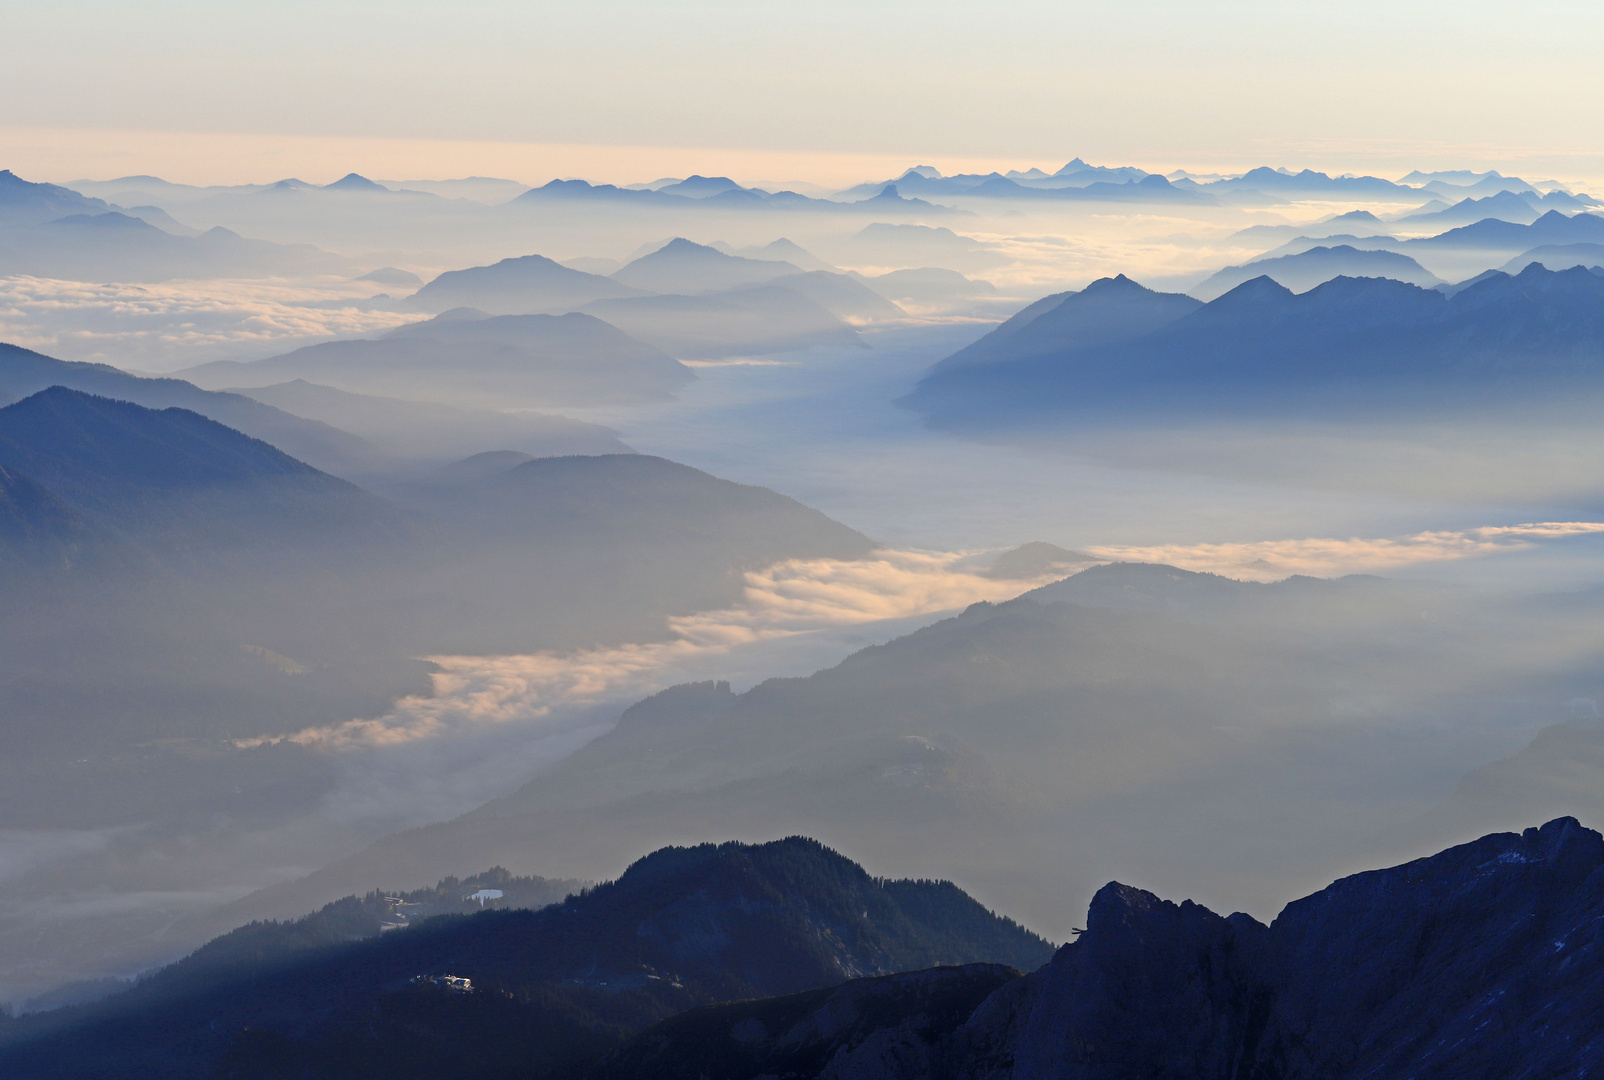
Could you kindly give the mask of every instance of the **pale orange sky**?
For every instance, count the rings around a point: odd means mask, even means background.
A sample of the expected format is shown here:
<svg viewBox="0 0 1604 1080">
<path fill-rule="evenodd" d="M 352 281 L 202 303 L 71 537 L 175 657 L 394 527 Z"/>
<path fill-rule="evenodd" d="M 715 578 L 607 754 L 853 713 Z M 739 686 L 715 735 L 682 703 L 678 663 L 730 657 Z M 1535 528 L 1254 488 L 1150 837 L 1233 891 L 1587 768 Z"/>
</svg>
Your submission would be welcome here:
<svg viewBox="0 0 1604 1080">
<path fill-rule="evenodd" d="M 493 174 L 536 183 L 562 174 L 625 183 L 693 172 L 730 174 L 744 181 L 802 180 L 832 186 L 888 175 L 915 161 L 950 170 L 1057 164 L 1077 155 L 1098 163 L 1203 171 L 1270 165 L 1396 176 L 1415 168 L 1495 168 L 1531 179 L 1587 180 L 1604 175 L 1604 147 L 1595 113 L 1604 92 L 1604 3 L 1560 0 L 1202 0 L 660 0 L 8 0 L 0 44 L 0 165 L 39 179 L 104 178 L 143 171 L 192 182 L 264 181 L 294 174 L 317 183 L 353 170 L 395 180 Z"/>
<path fill-rule="evenodd" d="M 327 183 L 353 171 L 387 180 L 432 180 L 481 175 L 539 184 L 555 177 L 581 176 L 596 182 L 629 183 L 694 173 L 731 176 L 745 183 L 802 183 L 834 188 L 894 176 L 913 164 L 932 165 L 946 173 L 1057 167 L 1076 154 L 1072 149 L 1056 157 L 989 157 L 789 151 L 719 146 L 641 146 L 270 134 L 95 130 L 78 128 L 0 127 L 0 164 L 30 180 L 65 181 L 151 173 L 176 182 L 199 184 L 257 183 L 293 176 L 314 183 Z M 1240 171 L 1261 163 L 1396 177 L 1416 168 L 1490 168 L 1532 180 L 1550 179 L 1604 191 L 1604 152 L 1463 146 L 1308 142 L 1269 144 L 1229 156 L 1182 148 L 1169 157 L 1157 150 L 1104 158 L 1080 152 L 1095 164 L 1134 165 L 1165 173 L 1181 167 L 1197 172 Z"/>
</svg>

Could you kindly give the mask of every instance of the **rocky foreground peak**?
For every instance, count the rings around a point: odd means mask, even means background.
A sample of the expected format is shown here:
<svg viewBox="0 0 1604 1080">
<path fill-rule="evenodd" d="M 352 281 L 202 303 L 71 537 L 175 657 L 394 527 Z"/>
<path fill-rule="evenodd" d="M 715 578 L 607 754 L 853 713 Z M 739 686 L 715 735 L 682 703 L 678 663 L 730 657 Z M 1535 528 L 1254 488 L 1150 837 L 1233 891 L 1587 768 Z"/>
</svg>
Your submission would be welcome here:
<svg viewBox="0 0 1604 1080">
<path fill-rule="evenodd" d="M 1288 906 L 1269 928 L 1240 913 L 1225 918 L 1189 902 L 1177 905 L 1117 882 L 1102 889 L 1092 903 L 1085 932 L 1017 990 L 1011 1009 L 981 1010 L 948 1042 L 948 1065 L 956 1073 L 1038 1080 L 1102 1077 L 1382 1078 L 1583 1076 L 1604 1059 L 1604 837 L 1568 817 L 1522 833 L 1495 834 L 1398 867 L 1353 875 Z"/>
<path fill-rule="evenodd" d="M 1455 1080 L 1468 1077 L 1595 1077 L 1604 1072 L 1604 838 L 1568 817 L 1520 834 L 1497 834 L 1391 869 L 1356 874 L 1292 904 L 1268 927 L 1244 914 L 1222 916 L 1189 901 L 1177 904 L 1116 881 L 1095 894 L 1084 931 L 1036 972 L 1001 983 L 960 1023 L 948 1019 L 960 985 L 973 992 L 996 974 L 950 973 L 944 994 L 906 975 L 860 982 L 897 1007 L 822 1040 L 801 1019 L 824 1006 L 824 995 L 730 1005 L 645 1032 L 616 1057 L 605 1080 L 714 1075 L 733 1080 L 767 1074 L 881 1080 Z M 760 1030 L 771 1034 L 735 1050 L 740 1034 Z"/>
</svg>

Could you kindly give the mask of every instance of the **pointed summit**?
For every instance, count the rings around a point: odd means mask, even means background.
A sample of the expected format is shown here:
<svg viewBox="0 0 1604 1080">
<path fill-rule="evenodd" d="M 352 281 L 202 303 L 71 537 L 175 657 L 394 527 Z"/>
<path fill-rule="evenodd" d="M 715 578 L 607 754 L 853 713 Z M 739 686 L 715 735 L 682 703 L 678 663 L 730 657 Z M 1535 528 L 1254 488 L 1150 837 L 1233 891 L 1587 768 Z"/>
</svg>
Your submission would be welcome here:
<svg viewBox="0 0 1604 1080">
<path fill-rule="evenodd" d="M 324 186 L 324 190 L 350 191 L 357 192 L 378 192 L 387 193 L 391 190 L 352 171 L 339 180 Z"/>
<path fill-rule="evenodd" d="M 625 285 L 656 292 L 684 294 L 719 290 L 767 282 L 783 275 L 799 272 L 797 267 L 787 262 L 752 259 L 727 254 L 715 248 L 677 237 L 655 251 L 633 261 L 612 275 L 612 279 Z"/>
</svg>

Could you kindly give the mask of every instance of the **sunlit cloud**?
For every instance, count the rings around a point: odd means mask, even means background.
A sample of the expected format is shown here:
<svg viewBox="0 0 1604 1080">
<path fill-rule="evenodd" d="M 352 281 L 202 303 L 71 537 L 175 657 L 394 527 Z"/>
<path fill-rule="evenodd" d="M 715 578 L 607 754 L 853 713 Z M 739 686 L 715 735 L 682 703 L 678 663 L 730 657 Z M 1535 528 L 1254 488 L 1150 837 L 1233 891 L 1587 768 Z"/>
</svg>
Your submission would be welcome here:
<svg viewBox="0 0 1604 1080">
<path fill-rule="evenodd" d="M 374 283 L 331 278 L 303 280 L 190 280 L 156 284 L 100 284 L 24 276 L 0 277 L 0 339 L 68 360 L 101 362 L 140 370 L 167 371 L 227 357 L 253 359 L 332 337 L 369 335 L 414 319 L 418 316 L 365 308 L 357 302 L 375 294 Z"/>
<path fill-rule="evenodd" d="M 1326 577 L 1355 573 L 1379 573 L 1427 563 L 1466 559 L 1521 550 L 1549 540 L 1604 533 L 1604 522 L 1548 522 L 1501 526 L 1490 526 L 1458 531 L 1429 531 L 1395 538 L 1295 539 L 1213 544 L 1138 546 L 1090 546 L 1084 550 L 1103 560 L 1160 563 L 1247 580 L 1274 581 L 1295 574 Z"/>
<path fill-rule="evenodd" d="M 587 706 L 637 697 L 673 682 L 692 664 L 755 643 L 827 629 L 950 611 L 983 600 L 1000 601 L 1061 575 L 1048 575 L 1037 581 L 995 580 L 959 563 L 973 554 L 882 550 L 866 560 L 789 560 L 747 575 L 744 601 L 736 607 L 670 619 L 670 640 L 584 650 L 495 657 L 436 656 L 433 695 L 403 698 L 387 716 L 307 729 L 289 737 L 292 742 L 331 749 L 387 747 L 513 724 L 544 725 L 541 734 L 556 735 L 588 721 L 573 716 Z"/>
<path fill-rule="evenodd" d="M 883 549 L 864 560 L 789 560 L 747 575 L 743 600 L 738 606 L 670 619 L 668 640 L 572 651 L 500 656 L 434 656 L 433 694 L 403 698 L 386 716 L 306 729 L 287 737 L 298 744 L 330 750 L 377 749 L 511 729 L 568 752 L 605 729 L 588 710 L 610 702 L 623 704 L 701 672 L 710 661 L 762 642 L 836 628 L 946 613 L 979 601 L 1002 601 L 1078 569 L 1066 566 L 1035 580 L 999 580 L 983 575 L 973 552 L 927 552 Z M 1604 532 L 1604 522 L 1548 522 L 1419 533 L 1395 538 L 1312 538 L 1235 543 L 1141 546 L 1089 546 L 1083 550 L 1099 562 L 1150 562 L 1248 580 L 1271 581 L 1297 574 L 1326 577 L 1379 572 L 1518 551 L 1549 541 Z M 256 745 L 273 740 L 259 737 L 240 744 Z"/>
</svg>

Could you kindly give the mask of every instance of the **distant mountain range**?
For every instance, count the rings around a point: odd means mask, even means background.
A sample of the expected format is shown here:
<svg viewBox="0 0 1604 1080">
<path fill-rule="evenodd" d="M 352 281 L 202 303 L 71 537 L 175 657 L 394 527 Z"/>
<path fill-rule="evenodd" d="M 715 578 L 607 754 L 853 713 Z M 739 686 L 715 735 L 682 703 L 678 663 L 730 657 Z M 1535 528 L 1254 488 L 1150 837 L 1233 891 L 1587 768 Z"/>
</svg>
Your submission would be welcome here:
<svg viewBox="0 0 1604 1080">
<path fill-rule="evenodd" d="M 692 185 L 689 189 L 671 185 L 661 190 L 625 187 L 608 184 L 593 185 L 581 179 L 557 179 L 523 193 L 507 205 L 521 208 L 557 202 L 585 202 L 667 208 L 695 208 L 736 211 L 751 210 L 794 212 L 884 212 L 951 213 L 951 209 L 917 198 L 904 197 L 895 183 L 877 184 L 865 197 L 849 201 L 813 198 L 790 191 L 769 192 L 761 189 L 741 187 L 726 179 L 698 177 L 679 182 Z"/>
<path fill-rule="evenodd" d="M 114 203 L 129 205 L 143 201 L 167 204 L 199 203 L 220 197 L 245 196 L 268 193 L 303 192 L 315 198 L 320 191 L 333 195 L 384 196 L 397 195 L 414 203 L 423 194 L 444 199 L 455 197 L 470 198 L 478 197 L 487 202 L 504 201 L 526 189 L 515 181 L 479 177 L 442 181 L 378 182 L 352 171 L 332 183 L 317 185 L 294 178 L 251 184 L 199 186 L 172 182 L 152 175 L 132 175 L 103 181 L 77 180 L 67 185 L 72 189 Z M 500 193 L 500 199 L 482 199 L 486 192 Z"/>
<path fill-rule="evenodd" d="M 43 224 L 70 215 L 97 215 L 109 212 L 114 208 L 102 199 L 85 196 L 69 188 L 23 180 L 8 169 L 0 170 L 0 229 L 13 229 Z"/>
<path fill-rule="evenodd" d="M 1038 169 L 1002 173 L 942 175 L 940 171 L 930 166 L 914 166 L 893 180 L 864 183 L 841 192 L 841 197 L 859 197 L 872 194 L 889 182 L 916 194 L 955 195 L 973 193 L 996 180 L 1008 181 L 1006 186 L 993 188 L 992 191 L 1033 190 L 1060 191 L 1102 183 L 1110 187 L 1138 182 L 1153 175 L 1139 168 L 1091 166 L 1077 157 L 1050 174 Z"/>
<path fill-rule="evenodd" d="M 736 255 L 677 237 L 604 277 L 572 269 L 535 255 L 496 264 L 443 274 L 406 301 L 412 307 L 435 311 L 455 302 L 485 311 L 520 312 L 581 310 L 638 339 L 682 359 L 704 359 L 858 341 L 845 320 L 873 322 L 899 318 L 904 313 L 892 302 L 850 276 L 827 270 L 802 271 L 793 262 Z M 785 242 L 804 262 L 820 263 L 795 245 Z M 638 381 L 622 380 L 617 385 L 639 390 Z M 600 393 L 605 373 L 598 372 L 595 394 Z"/>
<path fill-rule="evenodd" d="M 1318 413 L 1411 408 L 1597 388 L 1597 358 L 1604 349 L 1604 277 L 1579 268 L 1554 273 L 1536 264 L 1516 275 L 1492 274 L 1450 295 L 1389 279 L 1337 277 L 1299 296 L 1268 277 L 1256 277 L 1163 327 L 1122 340 L 1081 341 L 1067 333 L 1049 353 L 1036 340 L 1014 355 L 1001 328 L 995 343 L 974 346 L 991 357 L 986 364 L 937 364 L 907 400 L 940 424 L 963 428 L 1060 423 L 1072 416 L 1084 421 L 1102 415 L 1146 416 L 1261 415 L 1266 408 Z M 1105 284 L 1094 293 L 1099 303 L 1144 307 L 1157 318 L 1175 309 L 1175 301 L 1126 282 L 1117 289 Z"/>
<path fill-rule="evenodd" d="M 889 182 L 900 192 L 929 197 L 960 196 L 996 199 L 1077 202 L 1139 202 L 1213 204 L 1217 201 L 1188 187 L 1174 185 L 1165 177 L 1132 169 L 1103 169 L 1084 166 L 1046 178 L 1012 177 L 997 173 L 942 176 L 931 168 L 912 168 L 892 181 L 860 185 L 841 193 L 845 196 L 865 195 Z"/>
<path fill-rule="evenodd" d="M 1518 193 L 1505 191 L 1479 199 L 1464 199 L 1449 207 L 1382 220 L 1368 210 L 1358 210 L 1330 217 L 1314 225 L 1257 225 L 1232 234 L 1230 240 L 1243 243 L 1280 243 L 1285 245 L 1267 253 L 1271 256 L 1292 255 L 1332 239 L 1368 249 L 1380 248 L 1406 253 L 1405 243 L 1428 249 L 1464 247 L 1459 238 L 1447 233 L 1401 241 L 1389 233 L 1421 231 L 1432 228 L 1450 229 L 1456 226 L 1478 226 L 1469 235 L 1492 243 L 1500 249 L 1525 243 L 1530 234 L 1497 229 L 1481 222 L 1504 222 L 1530 226 L 1549 213 L 1556 214 L 1542 225 L 1539 231 L 1554 237 L 1571 231 L 1590 235 L 1592 214 L 1579 221 L 1561 210 L 1580 211 L 1592 203 L 1557 191 L 1541 197 L 1532 192 Z"/>
<path fill-rule="evenodd" d="M 1308 169 L 1296 173 L 1261 166 L 1240 175 L 1201 183 L 1185 178 L 1173 182 L 1161 175 L 1134 168 L 1105 169 L 1086 165 L 1077 158 L 1054 174 L 998 173 L 945 176 L 927 166 L 910 169 L 893 181 L 900 190 L 922 196 L 999 198 L 1033 200 L 1190 203 L 1207 206 L 1246 197 L 1260 201 L 1338 197 L 1365 200 L 1400 200 L 1418 196 L 1421 189 L 1372 176 L 1334 176 Z M 847 189 L 842 196 L 862 195 L 876 187 L 871 183 Z"/>
<path fill-rule="evenodd" d="M 1517 256 L 1499 268 L 1503 273 L 1516 274 L 1535 263 L 1551 270 L 1564 270 L 1579 266 L 1595 269 L 1604 268 L 1604 243 L 1563 244 L 1541 245 Z"/>
<path fill-rule="evenodd" d="M 1501 251 L 1513 253 L 1544 244 L 1551 244 L 1604 241 L 1604 215 L 1581 213 L 1568 215 L 1558 210 L 1548 210 L 1528 224 L 1492 219 L 1486 219 L 1448 231 L 1433 237 L 1402 241 L 1404 247 L 1423 250 L 1444 249 L 1470 249 L 1482 251 Z"/>
<path fill-rule="evenodd" d="M 1589 196 L 1579 197 L 1556 191 L 1540 196 L 1531 191 L 1519 192 L 1505 190 L 1482 198 L 1463 199 L 1444 209 L 1433 212 L 1407 215 L 1393 219 L 1393 224 L 1412 228 L 1447 227 L 1471 224 L 1488 218 L 1529 225 L 1548 210 L 1580 211 L 1599 204 Z"/>
<path fill-rule="evenodd" d="M 1361 209 L 1331 216 L 1313 225 L 1254 225 L 1232 234 L 1228 239 L 1241 244 L 1282 242 L 1294 238 L 1317 238 L 1338 235 L 1383 235 L 1389 231 L 1390 225 L 1370 211 Z"/>
<path fill-rule="evenodd" d="M 1244 265 L 1228 267 L 1215 273 L 1189 291 L 1190 295 L 1205 300 L 1212 300 L 1254 278 L 1265 276 L 1295 292 L 1305 292 L 1339 276 L 1385 278 L 1433 289 L 1444 282 L 1407 255 L 1389 251 L 1360 250 L 1348 244 L 1331 247 L 1316 247 L 1291 255 L 1258 259 Z"/>
<path fill-rule="evenodd" d="M 1517 177 L 1506 177 L 1495 171 L 1472 173 L 1464 170 L 1423 173 L 1417 170 L 1399 181 L 1406 184 L 1421 181 L 1421 190 L 1431 192 L 1445 198 L 1485 197 L 1503 191 L 1522 193 L 1538 191 L 1538 186 Z M 1558 185 L 1543 184 L 1551 190 L 1558 190 Z"/>
<path fill-rule="evenodd" d="M 1604 241 L 1604 215 L 1584 212 L 1572 214 L 1550 209 L 1526 224 L 1489 217 L 1431 236 L 1401 239 L 1392 236 L 1335 234 L 1294 239 L 1266 253 L 1266 258 L 1297 254 L 1318 246 L 1347 245 L 1364 250 L 1386 250 L 1408 255 L 1449 279 L 1471 276 L 1535 248 Z"/>
<path fill-rule="evenodd" d="M 8 170 L 0 170 L 0 274 L 21 274 L 75 280 L 161 281 L 185 277 L 251 277 L 350 272 L 351 261 L 305 244 L 281 244 L 248 239 L 221 227 L 201 232 L 181 227 L 159 208 L 146 205 L 129 211 L 64 187 L 21 180 Z"/>
<path fill-rule="evenodd" d="M 724 844 L 660 850 L 634 863 L 620 878 L 539 910 L 499 910 L 430 919 L 410 928 L 355 943 L 303 944 L 271 927 L 249 927 L 225 938 L 103 1003 L 0 1023 L 0 1061 L 10 1077 L 50 1076 L 54 1080 L 142 1069 L 177 1078 L 282 1071 L 418 1077 L 465 1071 L 478 1075 L 568 1075 L 590 1066 L 630 1031 L 702 1004 L 828 988 L 853 977 L 988 960 L 991 985 L 1045 962 L 1053 950 L 1043 939 L 989 912 L 948 882 L 883 880 L 814 841 L 794 838 L 761 845 Z"/>
<path fill-rule="evenodd" d="M 72 280 L 112 280 L 134 282 L 154 282 L 180 278 L 292 276 L 319 273 L 350 273 L 355 263 L 309 245 L 286 245 L 247 239 L 219 226 L 194 236 L 173 235 L 137 217 L 115 212 L 72 215 L 0 235 L 0 274 L 23 274 Z"/>
<path fill-rule="evenodd" d="M 1417 189 L 1372 176 L 1347 176 L 1335 177 L 1308 168 L 1296 173 L 1259 166 L 1237 177 L 1217 181 L 1200 186 L 1209 191 L 1228 191 L 1251 190 L 1270 195 L 1302 196 L 1339 195 L 1355 199 L 1393 199 L 1415 197 Z"/>
</svg>

